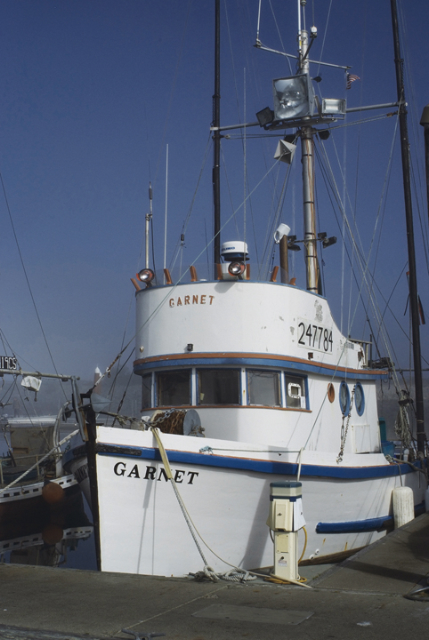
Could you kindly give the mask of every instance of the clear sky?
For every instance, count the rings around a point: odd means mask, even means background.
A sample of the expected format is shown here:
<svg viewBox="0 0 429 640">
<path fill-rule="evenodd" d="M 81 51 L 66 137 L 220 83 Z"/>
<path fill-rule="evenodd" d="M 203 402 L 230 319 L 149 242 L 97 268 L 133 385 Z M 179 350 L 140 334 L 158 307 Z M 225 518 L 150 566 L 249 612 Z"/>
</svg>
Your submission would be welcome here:
<svg viewBox="0 0 429 640">
<path fill-rule="evenodd" d="M 103 371 L 119 352 L 125 331 L 128 342 L 134 332 L 134 291 L 130 279 L 143 264 L 144 217 L 148 210 L 148 181 L 154 187 L 154 231 L 157 269 L 163 264 L 166 144 L 169 150 L 168 233 L 168 260 L 170 264 L 192 202 L 210 137 L 209 128 L 212 116 L 214 4 L 212 0 L 157 1 L 141 0 L 3 0 L 0 4 L 0 168 L 5 192 L 0 193 L 0 327 L 23 368 L 53 370 L 29 291 L 12 227 L 12 223 L 45 335 L 58 371 L 89 377 L 97 364 Z M 389 0 L 307 0 L 307 24 L 315 22 L 319 32 L 311 53 L 313 59 L 351 66 L 360 79 L 346 92 L 343 71 L 312 68 L 311 75 L 322 74 L 321 90 L 325 97 L 347 97 L 349 106 L 394 102 L 396 95 Z M 271 79 L 293 74 L 285 58 L 254 49 L 259 0 L 227 0 L 222 3 L 222 124 L 255 120 L 255 112 L 272 104 Z M 325 144 L 331 156 L 346 160 L 351 215 L 354 208 L 366 252 L 369 248 L 391 149 L 395 118 L 342 130 Z M 397 0 L 405 23 L 403 47 L 406 56 L 407 96 L 416 125 L 410 124 L 411 143 L 420 163 L 412 166 L 420 197 L 416 215 L 420 295 L 429 317 L 428 270 L 421 241 L 427 229 L 423 163 L 423 130 L 417 123 L 429 96 L 428 0 Z M 372 259 L 383 294 L 387 299 L 406 262 L 405 226 L 396 143 L 390 181 L 391 192 L 377 230 Z M 224 229 L 222 240 L 247 238 L 253 260 L 261 259 L 263 249 L 252 237 L 265 239 L 265 224 L 273 208 L 272 193 L 279 190 L 285 168 L 273 171 L 246 207 L 246 224 L 243 211 Z M 186 233 L 182 260 L 189 265 L 203 249 L 212 234 L 211 172 L 211 147 Z M 264 45 L 296 53 L 296 0 L 271 0 L 275 20 L 268 0 L 263 0 L 260 37 Z M 228 139 L 222 141 L 229 181 L 222 170 L 223 220 L 228 219 L 244 198 L 243 141 Z M 348 325 L 354 309 L 354 297 L 340 304 L 341 290 L 351 287 L 349 274 L 341 285 L 342 255 L 339 243 L 325 252 L 327 297 L 331 299 L 338 324 Z M 249 191 L 272 166 L 277 139 L 254 140 L 248 133 L 246 151 Z M 281 219 L 302 237 L 300 206 L 300 158 L 297 154 Z M 320 181 L 317 187 L 322 219 L 319 230 L 341 236 Z M 406 281 L 403 275 L 391 299 L 405 327 Z M 407 345 L 398 331 L 401 362 L 406 367 Z M 301 256 L 295 256 L 296 274 L 303 284 Z M 353 331 L 361 338 L 362 326 L 353 324 Z M 428 326 L 422 328 L 423 345 Z"/>
</svg>

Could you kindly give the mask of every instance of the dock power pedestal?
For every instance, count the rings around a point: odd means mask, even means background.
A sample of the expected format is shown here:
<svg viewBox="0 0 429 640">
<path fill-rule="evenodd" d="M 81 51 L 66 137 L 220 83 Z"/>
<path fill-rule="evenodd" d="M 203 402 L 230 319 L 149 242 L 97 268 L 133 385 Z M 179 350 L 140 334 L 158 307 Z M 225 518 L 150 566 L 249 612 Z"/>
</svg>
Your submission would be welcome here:
<svg viewBox="0 0 429 640">
<path fill-rule="evenodd" d="M 270 511 L 267 524 L 273 532 L 274 538 L 274 563 L 273 576 L 285 580 L 299 581 L 298 566 L 299 553 L 298 548 L 298 531 L 305 526 L 302 504 L 302 483 L 297 481 L 283 481 L 270 483 Z"/>
</svg>

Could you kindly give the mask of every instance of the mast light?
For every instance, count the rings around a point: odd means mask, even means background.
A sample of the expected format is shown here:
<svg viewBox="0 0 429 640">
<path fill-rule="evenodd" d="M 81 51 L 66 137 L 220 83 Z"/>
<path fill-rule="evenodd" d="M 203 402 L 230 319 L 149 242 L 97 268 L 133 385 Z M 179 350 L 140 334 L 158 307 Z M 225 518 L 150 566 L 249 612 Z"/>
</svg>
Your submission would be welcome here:
<svg viewBox="0 0 429 640">
<path fill-rule="evenodd" d="M 321 111 L 322 115 L 333 115 L 344 116 L 346 113 L 346 99 L 328 99 L 324 98 L 326 99 L 322 99 L 322 104 Z"/>
<path fill-rule="evenodd" d="M 260 126 L 263 127 L 267 125 L 272 123 L 274 120 L 274 111 L 269 107 L 267 107 L 256 113 L 256 117 Z"/>
<path fill-rule="evenodd" d="M 301 118 L 313 115 L 315 106 L 314 91 L 309 74 L 303 74 L 295 76 L 273 80 L 274 116 L 275 120 L 284 120 Z"/>
</svg>

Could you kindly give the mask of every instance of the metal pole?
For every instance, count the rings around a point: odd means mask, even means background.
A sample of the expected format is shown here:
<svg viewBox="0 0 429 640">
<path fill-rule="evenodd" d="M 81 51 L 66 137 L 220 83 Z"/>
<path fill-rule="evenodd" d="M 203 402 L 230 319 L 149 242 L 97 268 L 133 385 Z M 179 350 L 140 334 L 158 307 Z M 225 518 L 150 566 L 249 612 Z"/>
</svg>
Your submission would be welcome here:
<svg viewBox="0 0 429 640">
<path fill-rule="evenodd" d="M 288 256 L 288 236 L 284 235 L 281 239 L 279 245 L 280 260 L 281 274 L 281 282 L 285 284 L 289 284 L 289 279 Z"/>
<path fill-rule="evenodd" d="M 316 217 L 315 202 L 314 144 L 313 133 L 311 126 L 303 126 L 301 130 L 301 143 L 303 190 L 304 226 L 304 239 L 307 281 L 307 290 L 316 293 L 319 291 L 319 274 L 317 252 Z M 308 33 L 302 29 L 301 34 L 302 56 L 305 56 L 308 48 Z M 309 64 L 308 60 L 304 60 L 300 69 L 300 73 L 309 73 Z"/>
<path fill-rule="evenodd" d="M 391 7 L 396 75 L 397 91 L 399 105 L 399 115 L 404 195 L 407 236 L 409 272 L 410 304 L 412 331 L 415 389 L 415 402 L 417 429 L 417 443 L 419 454 L 424 455 L 426 438 L 424 424 L 424 410 L 420 339 L 417 282 L 416 262 L 414 238 L 411 189 L 410 182 L 410 168 L 409 143 L 407 125 L 407 117 L 403 76 L 403 62 L 401 58 L 396 0 L 391 0 Z"/>
<path fill-rule="evenodd" d="M 168 201 L 168 166 L 169 158 L 168 153 L 169 149 L 167 143 L 166 148 L 166 172 L 165 183 L 166 181 L 165 188 L 165 213 L 164 220 L 165 218 L 164 241 L 164 264 L 163 266 L 165 270 L 167 265 L 167 258 L 167 223 Z"/>
<path fill-rule="evenodd" d="M 427 197 L 428 215 L 429 217 L 429 104 L 424 107 L 420 123 L 424 128 L 425 150 L 425 157 L 426 179 Z"/>
<path fill-rule="evenodd" d="M 148 269 L 149 267 L 149 238 L 150 222 L 152 218 L 152 205 L 153 195 L 151 182 L 149 182 L 149 195 L 150 213 L 146 214 L 145 219 L 145 268 Z"/>
<path fill-rule="evenodd" d="M 214 145 L 214 159 L 212 180 L 213 184 L 214 224 L 214 264 L 220 264 L 220 145 L 221 135 L 219 130 L 220 122 L 220 0 L 215 0 L 215 83 L 213 99 L 213 119 L 212 126 L 216 128 L 213 135 Z M 215 279 L 216 277 L 216 266 L 215 268 Z"/>
</svg>

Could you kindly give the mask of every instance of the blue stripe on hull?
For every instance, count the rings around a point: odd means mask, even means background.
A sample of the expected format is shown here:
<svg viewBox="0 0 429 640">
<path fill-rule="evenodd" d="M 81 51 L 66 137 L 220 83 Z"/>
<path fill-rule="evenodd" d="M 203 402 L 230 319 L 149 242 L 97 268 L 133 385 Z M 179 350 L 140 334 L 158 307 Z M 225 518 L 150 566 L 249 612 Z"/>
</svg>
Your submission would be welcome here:
<svg viewBox="0 0 429 640">
<path fill-rule="evenodd" d="M 238 458 L 208 454 L 168 450 L 167 454 L 170 462 L 228 469 L 235 469 L 277 475 L 296 476 L 298 471 L 298 463 L 266 461 L 246 458 Z M 301 477 L 317 477 L 329 479 L 338 479 L 357 480 L 386 478 L 415 472 L 407 463 L 399 465 L 395 464 L 389 465 L 354 467 L 326 466 L 303 464 L 301 470 Z M 162 461 L 158 449 L 148 448 L 132 447 L 134 453 L 129 453 L 130 447 L 123 447 L 125 453 L 121 453 L 121 446 L 115 445 L 113 450 L 109 452 L 109 445 L 98 445 L 104 449 L 98 451 L 98 455 Z"/>
<path fill-rule="evenodd" d="M 316 526 L 316 533 L 321 534 L 357 533 L 379 531 L 387 528 L 393 525 L 393 515 L 387 515 L 387 516 L 355 521 L 337 522 L 319 522 Z M 414 506 L 415 516 L 421 515 L 425 510 L 425 506 L 424 502 Z"/>
</svg>

